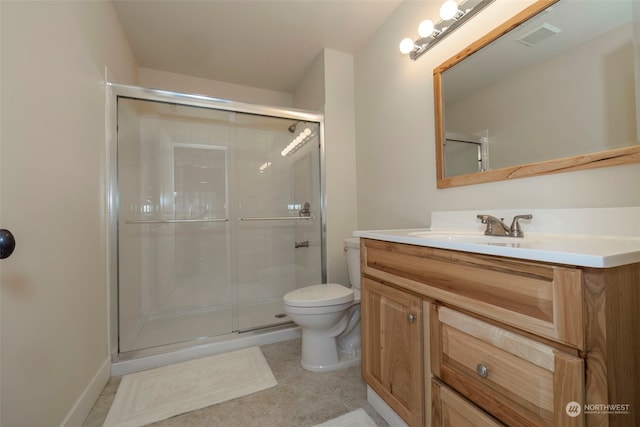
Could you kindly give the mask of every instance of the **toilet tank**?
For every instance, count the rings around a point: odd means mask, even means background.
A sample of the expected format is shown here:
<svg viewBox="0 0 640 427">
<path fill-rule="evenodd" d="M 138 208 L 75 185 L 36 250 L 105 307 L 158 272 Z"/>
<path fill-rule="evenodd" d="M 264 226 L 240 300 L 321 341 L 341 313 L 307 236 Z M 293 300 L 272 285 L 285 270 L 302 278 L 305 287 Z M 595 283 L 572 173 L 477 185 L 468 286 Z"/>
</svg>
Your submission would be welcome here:
<svg viewBox="0 0 640 427">
<path fill-rule="evenodd" d="M 347 260 L 347 265 L 349 276 L 349 282 L 353 288 L 360 289 L 360 245 L 359 238 L 349 238 L 344 240 L 345 249 Z"/>
</svg>

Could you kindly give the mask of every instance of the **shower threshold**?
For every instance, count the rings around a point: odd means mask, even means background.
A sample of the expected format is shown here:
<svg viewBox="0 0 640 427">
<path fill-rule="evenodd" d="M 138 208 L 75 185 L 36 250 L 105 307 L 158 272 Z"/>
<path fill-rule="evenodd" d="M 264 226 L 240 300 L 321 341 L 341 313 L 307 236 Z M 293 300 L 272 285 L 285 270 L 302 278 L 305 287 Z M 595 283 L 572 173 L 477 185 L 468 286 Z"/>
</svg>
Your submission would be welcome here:
<svg viewBox="0 0 640 427">
<path fill-rule="evenodd" d="M 259 346 L 298 338 L 301 336 L 299 327 L 291 322 L 275 326 L 260 328 L 241 332 L 237 332 L 226 335 L 169 345 L 117 354 L 112 357 L 111 376 L 118 376 L 199 358 L 255 346 Z"/>
<path fill-rule="evenodd" d="M 138 318 L 134 325 L 121 329 L 119 340 L 119 354 L 124 354 L 162 347 L 178 343 L 196 343 L 204 339 L 215 337 L 224 337 L 237 332 L 242 332 L 280 325 L 291 322 L 290 318 L 283 313 L 284 309 L 281 297 L 254 302 L 242 304 L 236 309 L 229 305 L 192 307 L 170 311 L 154 313 L 149 313 Z M 231 320 L 237 315 L 237 324 L 233 325 Z"/>
</svg>

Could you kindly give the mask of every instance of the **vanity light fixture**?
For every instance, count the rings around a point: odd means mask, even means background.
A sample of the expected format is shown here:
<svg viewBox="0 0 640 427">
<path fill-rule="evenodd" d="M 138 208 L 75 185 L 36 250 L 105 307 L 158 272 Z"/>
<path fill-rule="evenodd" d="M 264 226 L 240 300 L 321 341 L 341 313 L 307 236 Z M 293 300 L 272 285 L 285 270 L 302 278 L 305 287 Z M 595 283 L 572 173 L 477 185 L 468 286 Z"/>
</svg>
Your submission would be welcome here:
<svg viewBox="0 0 640 427">
<path fill-rule="evenodd" d="M 458 9 L 458 6 L 455 0 L 448 0 L 440 7 L 440 17 L 444 20 L 456 19 L 457 20 L 461 18 L 464 14 L 466 13 Z"/>
<path fill-rule="evenodd" d="M 490 4 L 496 0 L 465 0 L 459 6 L 455 0 L 446 0 L 440 8 L 440 16 L 441 20 L 436 23 L 428 19 L 421 22 L 418 28 L 419 39 L 414 40 L 408 37 L 402 40 L 399 47 L 402 54 L 408 54 L 412 60 L 416 60 L 427 51 L 478 13 Z"/>
</svg>

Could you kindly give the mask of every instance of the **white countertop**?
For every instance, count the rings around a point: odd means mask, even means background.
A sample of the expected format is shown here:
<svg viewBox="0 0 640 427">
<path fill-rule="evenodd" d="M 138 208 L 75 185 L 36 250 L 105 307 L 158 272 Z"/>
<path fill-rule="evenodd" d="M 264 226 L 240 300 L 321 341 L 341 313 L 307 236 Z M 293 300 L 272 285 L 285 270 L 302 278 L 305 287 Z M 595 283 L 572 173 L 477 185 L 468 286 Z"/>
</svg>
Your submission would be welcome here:
<svg viewBox="0 0 640 427">
<path fill-rule="evenodd" d="M 366 230 L 353 232 L 353 236 L 386 241 L 483 254 L 579 266 L 605 268 L 640 262 L 640 237 L 608 236 L 569 234 L 552 234 L 532 232 L 525 232 L 525 238 L 499 237 L 485 236 L 481 231 L 437 228 L 433 229 Z"/>
</svg>

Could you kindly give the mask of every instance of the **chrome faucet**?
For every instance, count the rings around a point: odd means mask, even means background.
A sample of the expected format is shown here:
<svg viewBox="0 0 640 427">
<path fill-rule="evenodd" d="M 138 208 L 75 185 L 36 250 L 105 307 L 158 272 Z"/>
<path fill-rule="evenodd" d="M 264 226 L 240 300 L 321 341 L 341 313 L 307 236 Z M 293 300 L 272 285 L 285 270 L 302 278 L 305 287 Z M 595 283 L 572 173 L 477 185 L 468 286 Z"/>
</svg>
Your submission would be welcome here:
<svg viewBox="0 0 640 427">
<path fill-rule="evenodd" d="M 510 227 L 505 224 L 503 220 L 490 215 L 482 214 L 478 214 L 477 217 L 484 224 L 486 224 L 485 235 L 495 236 L 525 237 L 520 225 L 519 220 L 524 219 L 530 220 L 534 217 L 530 214 L 514 216 L 512 223 Z"/>
</svg>

